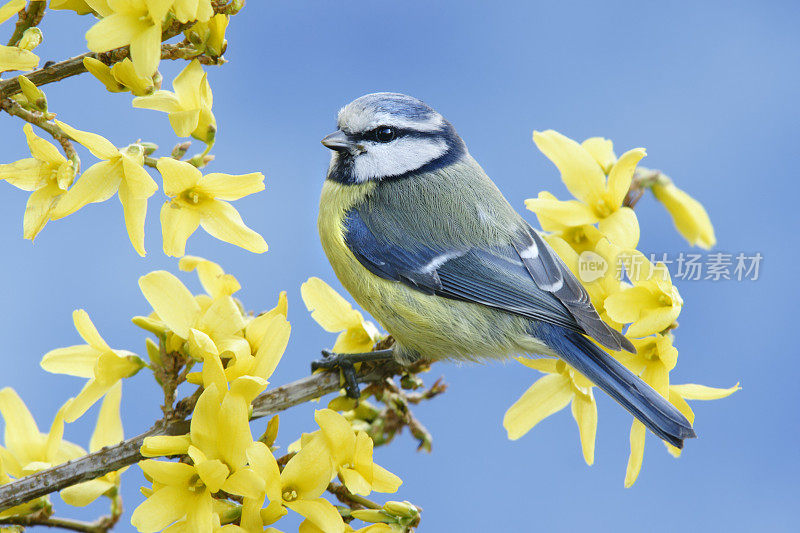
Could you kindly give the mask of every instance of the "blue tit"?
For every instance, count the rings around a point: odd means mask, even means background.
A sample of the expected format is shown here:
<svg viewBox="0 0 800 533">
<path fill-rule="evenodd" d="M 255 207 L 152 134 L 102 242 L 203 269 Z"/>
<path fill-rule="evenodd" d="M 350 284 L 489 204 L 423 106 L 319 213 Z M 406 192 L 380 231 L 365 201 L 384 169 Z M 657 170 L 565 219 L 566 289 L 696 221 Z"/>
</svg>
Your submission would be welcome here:
<svg viewBox="0 0 800 533">
<path fill-rule="evenodd" d="M 337 131 L 321 140 L 333 152 L 320 200 L 318 225 L 322 246 L 340 282 L 358 302 L 395 338 L 391 356 L 403 364 L 422 358 L 476 361 L 522 354 L 558 357 L 590 379 L 662 439 L 679 448 L 695 434 L 689 421 L 657 392 L 592 341 L 613 350 L 635 351 L 628 339 L 602 321 L 581 284 L 552 249 L 512 207 L 474 159 L 452 125 L 443 116 L 418 99 L 395 93 L 374 93 L 359 98 L 339 110 Z"/>
</svg>

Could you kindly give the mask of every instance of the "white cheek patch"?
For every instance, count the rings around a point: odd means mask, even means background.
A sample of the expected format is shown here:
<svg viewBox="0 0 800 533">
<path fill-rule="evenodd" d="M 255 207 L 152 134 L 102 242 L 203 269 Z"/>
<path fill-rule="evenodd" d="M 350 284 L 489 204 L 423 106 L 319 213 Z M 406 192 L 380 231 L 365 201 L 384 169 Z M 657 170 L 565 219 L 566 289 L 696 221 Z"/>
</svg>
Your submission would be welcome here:
<svg viewBox="0 0 800 533">
<path fill-rule="evenodd" d="M 400 175 L 417 169 L 445 154 L 448 149 L 447 143 L 441 139 L 425 139 L 410 137 L 401 137 L 389 143 L 365 143 L 366 151 L 355 157 L 353 171 L 356 181 L 363 182 L 368 180 Z"/>
</svg>

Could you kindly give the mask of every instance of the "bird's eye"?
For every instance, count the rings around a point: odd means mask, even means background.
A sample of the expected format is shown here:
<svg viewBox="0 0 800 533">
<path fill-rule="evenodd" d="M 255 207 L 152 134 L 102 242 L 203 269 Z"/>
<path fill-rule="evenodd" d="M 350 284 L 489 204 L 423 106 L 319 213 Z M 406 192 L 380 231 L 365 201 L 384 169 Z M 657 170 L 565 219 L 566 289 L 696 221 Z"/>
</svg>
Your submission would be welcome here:
<svg viewBox="0 0 800 533">
<path fill-rule="evenodd" d="M 393 127 L 383 126 L 375 129 L 374 131 L 375 139 L 382 143 L 387 143 L 393 140 L 396 136 L 396 131 Z"/>
</svg>

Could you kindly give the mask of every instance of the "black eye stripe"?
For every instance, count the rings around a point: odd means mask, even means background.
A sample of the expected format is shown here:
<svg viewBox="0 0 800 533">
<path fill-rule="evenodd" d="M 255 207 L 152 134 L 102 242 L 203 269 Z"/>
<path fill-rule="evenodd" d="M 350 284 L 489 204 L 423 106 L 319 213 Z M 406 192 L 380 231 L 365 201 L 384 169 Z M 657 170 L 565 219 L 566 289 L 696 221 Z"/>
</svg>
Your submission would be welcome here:
<svg viewBox="0 0 800 533">
<path fill-rule="evenodd" d="M 437 131 L 425 132 L 408 128 L 401 128 L 390 126 L 394 131 L 394 135 L 393 139 L 397 139 L 403 137 L 417 138 L 421 139 L 428 138 L 433 138 L 441 136 L 441 132 Z M 365 132 L 361 132 L 349 135 L 350 138 L 355 141 L 365 141 L 382 142 L 377 139 L 377 132 L 379 129 L 387 127 L 387 126 L 380 126 L 379 127 Z"/>
</svg>

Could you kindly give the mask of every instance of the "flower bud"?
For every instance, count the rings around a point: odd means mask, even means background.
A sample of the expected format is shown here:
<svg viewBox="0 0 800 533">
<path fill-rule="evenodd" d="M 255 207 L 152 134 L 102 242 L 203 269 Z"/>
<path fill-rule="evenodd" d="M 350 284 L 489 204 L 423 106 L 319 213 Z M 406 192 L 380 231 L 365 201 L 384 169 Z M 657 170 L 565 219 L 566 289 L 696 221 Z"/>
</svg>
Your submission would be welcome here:
<svg viewBox="0 0 800 533">
<path fill-rule="evenodd" d="M 37 47 L 43 41 L 43 35 L 41 31 L 38 27 L 31 27 L 25 30 L 17 46 L 19 48 L 24 50 L 31 51 Z"/>
</svg>

